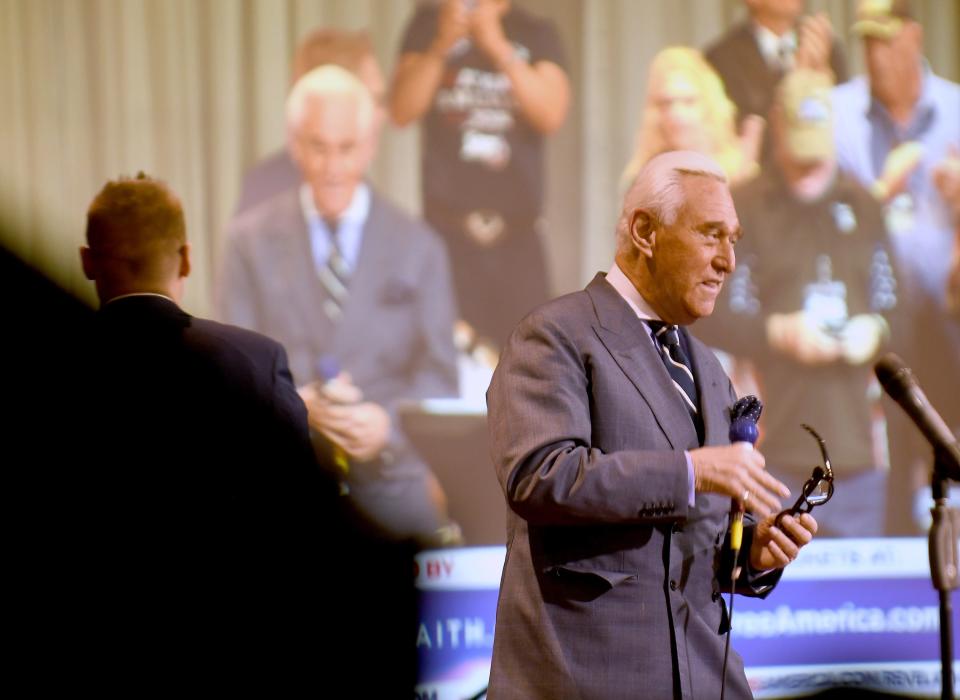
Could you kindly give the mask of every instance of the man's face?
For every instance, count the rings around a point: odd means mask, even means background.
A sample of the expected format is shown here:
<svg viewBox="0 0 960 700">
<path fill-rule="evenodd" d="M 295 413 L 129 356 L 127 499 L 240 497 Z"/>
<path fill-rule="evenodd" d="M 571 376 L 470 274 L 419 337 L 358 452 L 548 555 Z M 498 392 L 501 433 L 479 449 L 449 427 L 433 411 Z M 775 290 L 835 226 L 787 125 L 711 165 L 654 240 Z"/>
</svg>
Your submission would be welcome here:
<svg viewBox="0 0 960 700">
<path fill-rule="evenodd" d="M 318 212 L 325 217 L 337 217 L 349 206 L 357 186 L 361 182 L 374 155 L 375 129 L 373 124 L 360 125 L 358 97 L 348 95 L 334 95 L 308 101 L 293 139 L 293 154 L 305 181 L 310 185 Z"/>
<path fill-rule="evenodd" d="M 864 37 L 865 56 L 871 91 L 881 103 L 887 105 L 899 103 L 901 94 L 916 82 L 922 47 L 922 38 L 918 23 L 906 22 L 897 34 L 888 39 L 873 37 Z"/>
<path fill-rule="evenodd" d="M 652 276 L 654 298 L 649 300 L 662 319 L 670 323 L 687 324 L 712 313 L 726 275 L 732 272 L 735 266 L 734 245 L 740 236 L 740 225 L 727 184 L 709 177 L 701 176 L 687 176 L 683 178 L 684 201 L 675 223 L 669 226 L 661 225 L 656 231 L 651 255 L 646 261 Z"/>
<path fill-rule="evenodd" d="M 693 150 L 705 153 L 707 147 L 703 125 L 703 104 L 699 89 L 685 73 L 678 71 L 670 71 L 654 87 L 652 98 L 658 112 L 660 131 L 668 150 Z"/>
<path fill-rule="evenodd" d="M 804 8 L 804 0 L 745 0 L 752 17 L 763 18 L 771 17 L 781 21 L 793 23 L 798 19 Z"/>
</svg>

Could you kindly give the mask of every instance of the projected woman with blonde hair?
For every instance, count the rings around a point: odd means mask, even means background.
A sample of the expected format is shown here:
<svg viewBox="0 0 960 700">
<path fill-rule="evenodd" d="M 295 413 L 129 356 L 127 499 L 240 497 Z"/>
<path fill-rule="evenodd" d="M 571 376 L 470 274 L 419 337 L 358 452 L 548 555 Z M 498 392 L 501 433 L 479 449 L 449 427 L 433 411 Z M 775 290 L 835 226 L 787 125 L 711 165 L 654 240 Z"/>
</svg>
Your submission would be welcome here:
<svg viewBox="0 0 960 700">
<path fill-rule="evenodd" d="M 758 171 L 757 160 L 764 122 L 758 117 L 747 117 L 742 138 L 735 131 L 736 108 L 727 96 L 721 79 L 697 49 L 677 46 L 663 49 L 655 57 L 650 66 L 646 99 L 637 134 L 634 155 L 624 171 L 622 184 L 625 188 L 649 159 L 660 153 L 673 150 L 693 150 L 712 156 L 721 166 L 732 184 L 752 177 Z"/>
</svg>

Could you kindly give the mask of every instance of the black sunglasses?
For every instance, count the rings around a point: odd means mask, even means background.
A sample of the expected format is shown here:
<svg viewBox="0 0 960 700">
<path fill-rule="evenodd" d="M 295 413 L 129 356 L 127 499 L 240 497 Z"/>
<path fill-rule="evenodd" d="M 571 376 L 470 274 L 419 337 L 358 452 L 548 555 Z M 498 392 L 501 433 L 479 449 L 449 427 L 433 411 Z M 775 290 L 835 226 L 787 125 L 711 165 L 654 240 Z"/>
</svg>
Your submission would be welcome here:
<svg viewBox="0 0 960 700">
<path fill-rule="evenodd" d="M 817 440 L 822 457 L 823 466 L 815 466 L 811 477 L 805 482 L 801 494 L 792 507 L 779 513 L 774 523 L 779 527 L 781 518 L 787 514 L 794 516 L 804 513 L 809 513 L 816 506 L 822 505 L 829 501 L 834 492 L 834 481 L 831 463 L 824 440 L 812 427 L 806 424 L 801 425 L 806 430 Z"/>
</svg>

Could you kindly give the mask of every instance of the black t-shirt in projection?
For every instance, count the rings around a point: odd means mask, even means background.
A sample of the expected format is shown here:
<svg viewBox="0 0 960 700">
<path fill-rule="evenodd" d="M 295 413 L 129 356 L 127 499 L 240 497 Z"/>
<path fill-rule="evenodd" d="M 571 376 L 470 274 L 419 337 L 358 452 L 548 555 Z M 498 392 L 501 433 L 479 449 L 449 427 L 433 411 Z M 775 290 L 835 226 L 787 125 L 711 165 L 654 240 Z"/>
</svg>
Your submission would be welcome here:
<svg viewBox="0 0 960 700">
<path fill-rule="evenodd" d="M 690 327 L 694 335 L 709 344 L 755 362 L 766 405 L 763 416 L 765 435 L 761 448 L 767 460 L 767 468 L 778 474 L 808 475 L 818 456 L 817 447 L 799 424 L 808 422 L 825 437 L 834 467 L 844 476 L 880 463 L 873 452 L 873 426 L 869 393 L 874 378 L 871 363 L 850 364 L 842 360 L 820 365 L 804 365 L 766 345 L 766 322 L 771 314 L 786 314 L 803 310 L 828 333 L 837 333 L 854 315 L 881 314 L 889 321 L 894 339 L 898 337 L 899 292 L 896 274 L 879 205 L 861 185 L 843 174 L 818 200 L 806 202 L 794 198 L 780 175 L 771 172 L 734 189 L 734 201 L 744 234 L 736 249 L 736 268 L 727 280 L 713 313 Z"/>
<path fill-rule="evenodd" d="M 422 135 L 423 200 L 426 211 L 438 207 L 447 212 L 466 212 L 480 208 L 496 210 L 506 215 L 535 216 L 541 211 L 543 200 L 543 137 L 526 123 L 517 109 L 508 77 L 496 69 L 480 49 L 464 38 L 448 54 L 441 84 L 423 124 Z M 564 68 L 563 49 L 553 23 L 514 6 L 502 19 L 504 31 L 520 57 L 532 64 L 546 60 Z M 401 48 L 401 53 L 427 51 L 435 36 L 439 9 L 436 5 L 420 6 L 409 24 Z"/>
</svg>

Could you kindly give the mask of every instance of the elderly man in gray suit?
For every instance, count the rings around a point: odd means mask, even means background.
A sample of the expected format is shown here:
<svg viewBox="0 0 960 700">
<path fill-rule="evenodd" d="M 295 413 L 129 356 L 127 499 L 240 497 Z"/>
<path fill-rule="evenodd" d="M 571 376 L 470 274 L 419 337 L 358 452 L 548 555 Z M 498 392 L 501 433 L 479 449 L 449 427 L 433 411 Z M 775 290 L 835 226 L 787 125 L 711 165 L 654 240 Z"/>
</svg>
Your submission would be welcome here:
<svg viewBox="0 0 960 700">
<path fill-rule="evenodd" d="M 711 158 L 691 152 L 670 152 L 650 160 L 627 193 L 618 226 L 616 260 L 606 275 L 598 274 L 585 290 L 554 300 L 531 313 L 513 332 L 488 392 L 489 426 L 496 471 L 508 503 L 508 547 L 499 597 L 489 697 L 530 699 L 719 698 L 728 618 L 720 592 L 729 589 L 734 564 L 724 537 L 733 500 L 749 510 L 736 591 L 763 596 L 816 531 L 816 521 L 807 514 L 773 523 L 788 489 L 765 472 L 763 455 L 747 443 L 728 444 L 729 409 L 736 399 L 731 383 L 711 352 L 682 327 L 711 312 L 725 277 L 733 270 L 740 225 L 721 169 Z M 740 657 L 732 653 L 724 686 L 728 698 L 751 697 Z"/>
<path fill-rule="evenodd" d="M 448 522 L 444 495 L 435 477 L 408 445 L 397 424 L 396 406 L 400 400 L 456 395 L 457 382 L 452 330 L 455 312 L 447 259 L 440 239 L 375 192 L 363 179 L 375 152 L 382 116 L 369 92 L 357 78 L 339 66 L 325 65 L 310 71 L 296 83 L 287 100 L 288 147 L 304 178 L 301 186 L 278 195 L 237 216 L 228 227 L 218 300 L 223 320 L 261 332 L 281 342 L 289 352 L 291 370 L 305 404 L 316 442 L 339 466 L 344 491 L 367 519 L 386 534 L 428 546 L 445 544 L 456 529 Z"/>
</svg>

